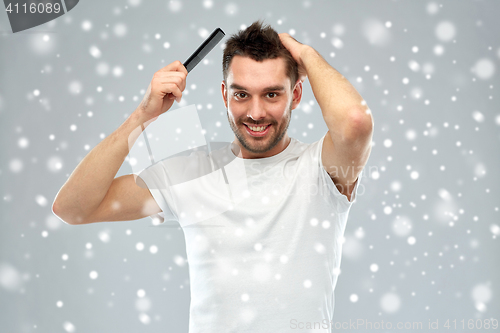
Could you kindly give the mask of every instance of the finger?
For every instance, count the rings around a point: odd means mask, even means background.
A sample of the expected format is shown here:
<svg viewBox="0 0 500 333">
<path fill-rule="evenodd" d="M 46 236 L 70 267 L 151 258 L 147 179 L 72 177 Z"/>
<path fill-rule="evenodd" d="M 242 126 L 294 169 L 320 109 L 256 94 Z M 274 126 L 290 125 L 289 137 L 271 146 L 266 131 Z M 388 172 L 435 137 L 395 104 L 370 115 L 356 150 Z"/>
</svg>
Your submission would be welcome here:
<svg viewBox="0 0 500 333">
<path fill-rule="evenodd" d="M 164 95 L 172 92 L 171 89 L 177 89 L 181 92 L 185 90 L 186 82 L 184 78 L 184 74 L 179 72 L 161 73 L 157 72 L 154 77 L 153 82 L 153 86 L 155 90 L 160 92 Z M 174 73 L 178 73 L 179 75 L 172 74 Z M 174 86 L 177 88 L 172 88 Z"/>
<path fill-rule="evenodd" d="M 178 103 L 179 103 L 182 97 L 182 92 L 178 86 L 174 83 L 169 83 L 165 85 L 165 92 L 167 93 L 171 93 L 175 98 Z"/>
<path fill-rule="evenodd" d="M 175 70 L 183 73 L 187 76 L 188 74 L 188 72 L 186 68 L 180 61 L 176 61 L 175 64 Z"/>
<path fill-rule="evenodd" d="M 180 87 L 181 91 L 184 91 L 186 84 L 186 76 L 184 73 L 180 72 L 163 72 L 158 74 L 158 79 L 159 79 L 161 83 L 165 83 L 172 82 L 176 83 Z"/>
<path fill-rule="evenodd" d="M 187 70 L 182 63 L 178 60 L 175 61 L 160 69 L 159 71 L 163 72 L 176 71 L 184 73 L 186 75 L 188 74 Z"/>
<path fill-rule="evenodd" d="M 160 75 L 155 73 L 155 77 L 152 86 L 152 90 L 156 91 L 155 95 L 161 94 L 164 99 L 166 95 L 170 93 L 174 95 L 178 100 L 182 96 L 182 92 L 181 88 L 184 88 L 184 82 L 186 82 L 179 77 L 162 78 L 158 76 Z"/>
<path fill-rule="evenodd" d="M 157 72 L 157 75 L 160 77 L 167 77 L 174 76 L 181 77 L 185 78 L 186 76 L 183 72 L 177 71 L 161 71 L 161 70 Z"/>
<path fill-rule="evenodd" d="M 279 36 L 280 39 L 282 43 L 286 43 L 286 39 L 288 34 L 284 33 L 280 33 Z"/>
<path fill-rule="evenodd" d="M 289 40 L 295 40 L 290 34 L 286 33 L 282 33 L 278 36 L 280 37 L 282 41 L 289 42 L 291 41 Z"/>
<path fill-rule="evenodd" d="M 290 43 L 291 41 L 292 40 L 300 44 L 303 44 L 301 43 L 293 37 L 287 33 L 282 33 L 278 35 L 281 39 L 283 43 L 283 41 L 286 43 Z"/>
</svg>

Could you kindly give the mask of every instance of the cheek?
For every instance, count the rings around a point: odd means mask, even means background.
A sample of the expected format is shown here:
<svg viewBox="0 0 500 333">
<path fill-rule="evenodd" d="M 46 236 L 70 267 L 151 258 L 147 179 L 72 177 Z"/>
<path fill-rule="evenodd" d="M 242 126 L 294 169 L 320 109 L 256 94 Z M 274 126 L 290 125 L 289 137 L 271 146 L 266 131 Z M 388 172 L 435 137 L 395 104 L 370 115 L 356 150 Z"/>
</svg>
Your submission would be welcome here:
<svg viewBox="0 0 500 333">
<path fill-rule="evenodd" d="M 235 110 L 235 106 L 230 104 L 229 103 L 227 111 L 228 115 L 228 116 L 231 121 L 236 123 L 239 118 L 241 118 L 241 116 L 236 107 L 236 109 Z"/>
<path fill-rule="evenodd" d="M 233 115 L 233 117 L 237 119 L 238 118 L 242 116 L 246 116 L 246 107 L 242 104 L 230 99 L 229 101 L 228 99 L 228 106 L 227 106 L 229 113 Z"/>
<path fill-rule="evenodd" d="M 289 107 L 289 105 L 284 103 L 280 103 L 279 106 L 277 105 L 271 109 L 270 110 L 269 115 L 275 119 L 280 120 L 286 119 Z"/>
</svg>

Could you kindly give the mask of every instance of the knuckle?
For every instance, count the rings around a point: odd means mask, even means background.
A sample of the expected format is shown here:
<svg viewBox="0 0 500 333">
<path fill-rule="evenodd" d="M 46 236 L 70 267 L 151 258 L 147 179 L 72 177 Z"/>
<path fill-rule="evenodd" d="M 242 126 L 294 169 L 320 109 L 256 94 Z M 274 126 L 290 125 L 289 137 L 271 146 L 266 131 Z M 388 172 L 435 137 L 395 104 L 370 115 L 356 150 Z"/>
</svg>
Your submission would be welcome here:
<svg viewBox="0 0 500 333">
<path fill-rule="evenodd" d="M 153 80 L 157 81 L 157 80 L 161 79 L 162 73 L 160 72 L 156 72 L 153 76 Z"/>
<path fill-rule="evenodd" d="M 171 91 L 173 91 L 178 92 L 179 90 L 178 86 L 174 83 L 171 83 L 170 87 Z"/>
</svg>

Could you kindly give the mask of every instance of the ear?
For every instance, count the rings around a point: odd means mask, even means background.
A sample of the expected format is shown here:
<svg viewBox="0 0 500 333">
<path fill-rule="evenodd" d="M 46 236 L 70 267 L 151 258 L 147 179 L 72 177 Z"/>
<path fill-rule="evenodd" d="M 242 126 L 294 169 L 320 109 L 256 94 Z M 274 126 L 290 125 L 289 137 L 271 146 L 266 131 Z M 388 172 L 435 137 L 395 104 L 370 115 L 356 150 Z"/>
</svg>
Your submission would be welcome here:
<svg viewBox="0 0 500 333">
<path fill-rule="evenodd" d="M 227 94 L 226 85 L 224 81 L 224 79 L 221 84 L 221 91 L 223 99 L 225 106 L 226 110 L 227 108 Z"/>
<path fill-rule="evenodd" d="M 302 87 L 302 82 L 299 78 L 296 83 L 292 92 L 292 110 L 293 110 L 299 106 L 302 96 L 302 91 L 303 85 Z"/>
</svg>

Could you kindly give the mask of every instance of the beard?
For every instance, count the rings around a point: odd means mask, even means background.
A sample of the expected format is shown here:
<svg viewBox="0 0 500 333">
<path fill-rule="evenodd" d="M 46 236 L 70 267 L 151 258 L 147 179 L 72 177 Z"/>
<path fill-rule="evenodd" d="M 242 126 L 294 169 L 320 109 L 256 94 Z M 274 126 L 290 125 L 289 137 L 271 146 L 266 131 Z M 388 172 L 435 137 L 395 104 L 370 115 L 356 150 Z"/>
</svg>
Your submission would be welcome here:
<svg viewBox="0 0 500 333">
<path fill-rule="evenodd" d="M 281 140 L 284 136 L 289 126 L 292 108 L 290 103 L 286 114 L 278 129 L 277 127 L 278 123 L 275 121 L 270 121 L 270 131 L 265 137 L 252 137 L 247 133 L 243 122 L 257 126 L 261 123 L 268 123 L 268 121 L 263 121 L 259 123 L 255 123 L 255 121 L 250 118 L 246 117 L 240 119 L 236 119 L 235 122 L 232 122 L 227 108 L 227 115 L 230 126 L 236 137 L 242 146 L 251 153 L 255 153 L 257 154 L 264 153 L 274 148 Z"/>
</svg>

